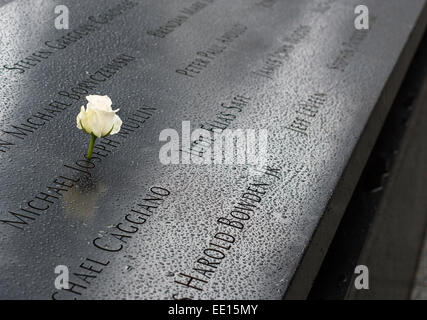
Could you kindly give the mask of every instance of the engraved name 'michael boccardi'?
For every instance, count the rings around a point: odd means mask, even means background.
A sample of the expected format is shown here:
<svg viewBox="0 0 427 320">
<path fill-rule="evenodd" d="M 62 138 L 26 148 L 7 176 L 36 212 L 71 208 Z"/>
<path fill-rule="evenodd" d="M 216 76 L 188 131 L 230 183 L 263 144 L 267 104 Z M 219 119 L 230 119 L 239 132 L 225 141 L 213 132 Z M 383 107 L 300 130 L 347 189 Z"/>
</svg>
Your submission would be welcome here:
<svg viewBox="0 0 427 320">
<path fill-rule="evenodd" d="M 94 72 L 90 73 L 82 80 L 75 85 L 63 90 L 59 91 L 55 100 L 51 102 L 47 102 L 45 106 L 37 108 L 21 123 L 11 124 L 6 127 L 0 129 L 2 133 L 0 140 L 0 153 L 5 153 L 17 146 L 17 142 L 22 141 L 38 130 L 43 128 L 65 111 L 76 107 L 80 100 L 99 86 L 99 85 L 115 76 L 115 74 L 125 67 L 131 62 L 135 61 L 136 58 L 128 54 L 120 54 L 112 59 L 108 64 L 104 65 Z"/>
</svg>

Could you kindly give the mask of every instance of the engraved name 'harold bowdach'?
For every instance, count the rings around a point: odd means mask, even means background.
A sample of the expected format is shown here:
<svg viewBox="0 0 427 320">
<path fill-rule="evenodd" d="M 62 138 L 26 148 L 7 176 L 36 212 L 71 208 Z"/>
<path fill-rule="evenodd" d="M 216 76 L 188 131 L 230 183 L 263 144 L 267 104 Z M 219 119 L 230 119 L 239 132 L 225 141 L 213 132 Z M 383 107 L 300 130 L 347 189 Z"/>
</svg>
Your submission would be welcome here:
<svg viewBox="0 0 427 320">
<path fill-rule="evenodd" d="M 159 1 L 125 0 L 82 1 L 64 0 L 60 2 L 70 10 L 69 30 L 55 28 L 55 3 L 45 1 L 11 0 L 0 6 L 0 258 L 0 299 L 279 299 L 291 292 L 302 292 L 318 271 L 310 263 L 313 234 L 321 234 L 319 246 L 327 248 L 330 239 L 321 230 L 330 213 L 326 208 L 351 163 L 360 136 L 377 134 L 363 129 L 380 127 L 375 111 L 384 115 L 384 86 L 400 87 L 394 71 L 407 65 L 402 59 L 416 49 L 425 13 L 426 0 L 411 0 L 410 7 L 402 0 L 366 1 L 372 18 L 368 30 L 356 30 L 354 25 L 356 0 L 265 0 L 243 1 L 194 0 Z M 66 285 L 57 280 L 57 272 L 69 272 Z"/>
</svg>

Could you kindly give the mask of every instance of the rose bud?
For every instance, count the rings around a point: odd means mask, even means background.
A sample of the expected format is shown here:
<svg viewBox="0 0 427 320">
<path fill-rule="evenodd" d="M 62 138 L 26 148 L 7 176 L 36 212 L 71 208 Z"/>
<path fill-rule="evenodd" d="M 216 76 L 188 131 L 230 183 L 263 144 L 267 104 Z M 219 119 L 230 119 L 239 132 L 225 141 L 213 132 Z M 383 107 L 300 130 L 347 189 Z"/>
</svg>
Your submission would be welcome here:
<svg viewBox="0 0 427 320">
<path fill-rule="evenodd" d="M 101 138 L 118 133 L 121 129 L 122 121 L 116 113 L 120 110 L 112 110 L 112 100 L 107 96 L 90 95 L 85 98 L 89 101 L 85 110 L 83 105 L 80 112 L 77 117 L 77 127 L 82 130 L 91 135 L 91 139 L 88 154 L 88 159 L 91 160 L 94 145 L 96 138 Z"/>
</svg>

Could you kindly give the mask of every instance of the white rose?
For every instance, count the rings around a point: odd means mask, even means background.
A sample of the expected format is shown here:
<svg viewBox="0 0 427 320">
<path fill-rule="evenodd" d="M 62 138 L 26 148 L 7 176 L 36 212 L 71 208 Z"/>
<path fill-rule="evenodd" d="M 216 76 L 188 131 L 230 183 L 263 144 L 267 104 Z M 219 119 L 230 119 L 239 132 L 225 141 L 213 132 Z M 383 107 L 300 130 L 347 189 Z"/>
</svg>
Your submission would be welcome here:
<svg viewBox="0 0 427 320">
<path fill-rule="evenodd" d="M 99 138 L 118 133 L 121 129 L 122 121 L 116 113 L 119 109 L 113 111 L 111 107 L 112 103 L 111 99 L 107 96 L 90 95 L 85 98 L 88 100 L 87 108 L 81 107 L 81 110 L 77 117 L 77 128 L 84 130 L 87 134 L 92 134 Z"/>
</svg>

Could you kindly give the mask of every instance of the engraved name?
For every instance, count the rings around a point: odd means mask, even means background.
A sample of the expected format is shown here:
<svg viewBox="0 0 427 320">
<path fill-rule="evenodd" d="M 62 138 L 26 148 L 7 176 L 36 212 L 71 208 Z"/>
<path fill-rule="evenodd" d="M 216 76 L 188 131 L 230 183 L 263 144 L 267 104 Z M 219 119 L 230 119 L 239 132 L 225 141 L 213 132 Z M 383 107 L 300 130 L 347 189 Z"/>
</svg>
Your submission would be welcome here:
<svg viewBox="0 0 427 320">
<path fill-rule="evenodd" d="M 292 122 L 289 126 L 285 127 L 287 129 L 302 135 L 307 136 L 308 134 L 307 132 L 318 113 L 321 107 L 325 104 L 326 100 L 326 94 L 320 93 L 317 93 L 310 95 L 308 99 L 298 105 L 296 110 L 297 116 Z"/>
<path fill-rule="evenodd" d="M 236 119 L 238 114 L 241 113 L 249 104 L 252 98 L 241 95 L 235 95 L 229 103 L 221 103 L 216 114 L 215 118 L 204 121 L 200 124 L 200 128 L 209 132 L 210 133 L 221 133 L 229 127 Z M 198 139 L 191 142 L 190 145 L 183 145 L 179 151 L 184 154 L 193 155 L 203 158 L 207 149 L 211 150 L 212 146 L 215 141 L 215 135 L 212 135 L 209 140 L 205 136 L 201 135 Z"/>
<path fill-rule="evenodd" d="M 343 72 L 349 64 L 351 59 L 355 54 L 358 48 L 367 36 L 369 31 L 370 30 L 354 30 L 350 37 L 348 41 L 342 43 L 342 48 L 339 52 L 337 56 L 332 63 L 326 64 L 329 69 L 337 70 Z M 371 26 L 375 23 L 376 17 L 373 16 L 370 18 Z"/>
<path fill-rule="evenodd" d="M 268 54 L 264 60 L 262 66 L 252 72 L 253 74 L 264 77 L 269 79 L 273 79 L 274 74 L 284 63 L 289 57 L 291 53 L 295 48 L 295 46 L 302 42 L 308 35 L 310 33 L 311 27 L 305 25 L 301 25 L 288 37 L 287 37 L 282 40 L 286 43 L 281 46 L 274 51 Z"/>
<path fill-rule="evenodd" d="M 177 16 L 169 20 L 163 25 L 153 30 L 147 31 L 147 34 L 157 37 L 161 38 L 165 38 L 166 36 L 174 31 L 193 16 L 215 1 L 216 0 L 200 0 L 195 2 L 188 7 L 184 8 L 180 10 Z"/>
<path fill-rule="evenodd" d="M 40 216 L 47 214 L 50 208 L 58 203 L 64 194 L 79 183 L 92 176 L 92 172 L 96 167 L 100 163 L 113 154 L 115 150 L 121 146 L 124 141 L 138 130 L 142 129 L 147 120 L 151 119 L 154 115 L 157 109 L 153 107 L 145 106 L 139 108 L 130 115 L 125 118 L 120 132 L 113 137 L 111 136 L 99 139 L 99 143 L 95 144 L 93 156 L 89 161 L 86 156 L 72 163 L 63 165 L 67 172 L 54 178 L 43 190 L 39 192 L 28 201 L 24 201 L 24 205 L 21 205 L 18 209 L 9 211 L 6 214 L 0 213 L 0 225 L 10 227 L 16 230 L 23 231 L 27 229 L 30 223 L 34 223 Z M 70 175 L 74 172 L 74 176 Z"/>
<path fill-rule="evenodd" d="M 4 65 L 3 68 L 16 73 L 21 74 L 43 62 L 56 53 L 67 48 L 71 45 L 77 42 L 96 31 L 100 30 L 100 26 L 110 23 L 115 18 L 130 10 L 139 4 L 137 1 L 125 0 L 124 1 L 102 14 L 88 17 L 89 22 L 83 24 L 79 26 L 65 35 L 53 41 L 49 40 L 44 43 L 44 47 L 41 48 L 32 53 L 28 56 L 11 65 Z"/>
<path fill-rule="evenodd" d="M 168 189 L 160 186 L 153 186 L 140 202 L 136 204 L 127 212 L 122 217 L 120 221 L 107 231 L 103 231 L 103 236 L 99 236 L 93 239 L 92 244 L 95 248 L 102 251 L 104 255 L 117 253 L 123 250 L 130 240 L 138 235 L 146 222 L 156 213 L 159 208 L 171 193 Z M 51 295 L 52 300 L 71 299 L 75 300 L 85 292 L 93 282 L 104 270 L 110 264 L 110 260 L 102 260 L 92 257 L 90 258 L 85 258 L 83 263 L 78 266 L 75 271 L 70 274 L 69 288 L 61 290 L 61 292 L 56 291 Z"/>
<path fill-rule="evenodd" d="M 110 79 L 119 71 L 131 62 L 136 58 L 127 54 L 122 54 L 111 60 L 111 62 L 85 77 L 85 79 L 79 82 L 74 86 L 58 92 L 56 99 L 52 102 L 46 103 L 46 106 L 37 109 L 27 118 L 21 124 L 13 124 L 6 128 L 0 129 L 2 133 L 0 137 L 0 153 L 5 153 L 18 145 L 18 142 L 24 140 L 30 135 L 39 130 L 45 126 L 59 115 L 66 110 L 76 106 L 78 101 L 95 89 L 102 83 Z"/>
<path fill-rule="evenodd" d="M 219 37 L 215 39 L 215 43 L 213 43 L 210 47 L 196 53 L 196 57 L 188 64 L 182 68 L 176 69 L 176 73 L 189 78 L 194 78 L 204 70 L 219 56 L 239 37 L 246 32 L 247 28 L 246 26 L 239 23 L 237 23 L 228 31 Z"/>
<path fill-rule="evenodd" d="M 230 249 L 235 246 L 239 238 L 244 231 L 246 226 L 251 222 L 251 219 L 256 219 L 256 215 L 260 209 L 260 205 L 275 181 L 281 179 L 281 172 L 279 168 L 266 167 L 261 176 L 249 184 L 237 200 L 237 204 L 233 206 L 226 216 L 219 217 L 216 221 L 219 231 L 212 235 L 211 239 L 208 246 L 202 249 L 200 255 L 194 260 L 194 266 L 191 270 L 179 273 L 174 280 L 175 284 L 195 292 L 197 291 L 201 292 L 218 269 L 223 261 L 229 253 Z M 173 294 L 172 298 L 178 300 L 186 300 L 195 298 L 190 293 L 188 297 L 182 297 L 177 294 Z"/>
</svg>

